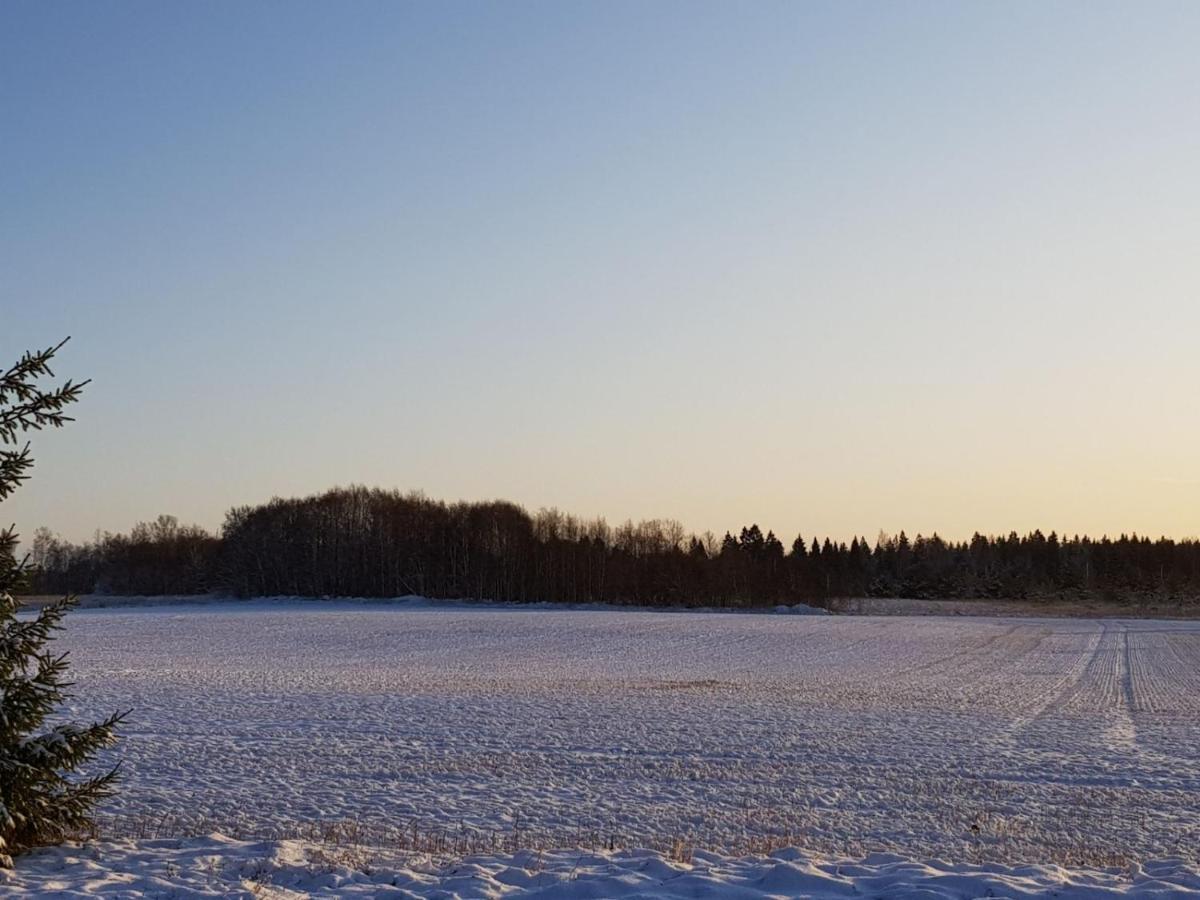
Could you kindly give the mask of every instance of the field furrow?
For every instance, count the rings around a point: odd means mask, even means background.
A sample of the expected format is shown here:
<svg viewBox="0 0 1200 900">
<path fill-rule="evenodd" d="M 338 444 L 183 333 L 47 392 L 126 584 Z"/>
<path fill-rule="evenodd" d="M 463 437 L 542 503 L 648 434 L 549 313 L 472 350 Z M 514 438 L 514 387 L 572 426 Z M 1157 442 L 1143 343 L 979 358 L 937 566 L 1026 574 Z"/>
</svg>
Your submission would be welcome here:
<svg viewBox="0 0 1200 900">
<path fill-rule="evenodd" d="M 590 611 L 572 612 L 293 603 L 78 611 L 65 637 L 78 677 L 75 715 L 133 707 L 124 735 L 125 786 L 105 811 L 117 829 L 151 821 L 251 835 L 288 835 L 344 818 L 383 832 L 454 833 L 483 846 L 500 841 L 670 846 L 677 841 L 737 852 L 788 843 L 846 855 L 878 850 L 953 858 L 1093 862 L 1193 854 L 1200 825 L 1199 624 L 1158 621 L 812 617 Z"/>
</svg>

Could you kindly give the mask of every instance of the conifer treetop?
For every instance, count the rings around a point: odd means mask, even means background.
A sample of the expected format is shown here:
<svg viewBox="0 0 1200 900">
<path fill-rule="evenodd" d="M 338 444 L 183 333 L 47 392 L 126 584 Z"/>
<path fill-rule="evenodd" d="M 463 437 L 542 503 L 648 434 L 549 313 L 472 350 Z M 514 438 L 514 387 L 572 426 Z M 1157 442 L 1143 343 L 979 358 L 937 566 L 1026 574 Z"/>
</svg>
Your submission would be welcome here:
<svg viewBox="0 0 1200 900">
<path fill-rule="evenodd" d="M 33 618 L 17 618 L 22 604 L 12 595 L 22 586 L 26 572 L 25 561 L 16 557 L 18 535 L 12 525 L 0 532 L 0 866 L 12 866 L 12 854 L 39 845 L 55 843 L 87 831 L 92 826 L 91 813 L 97 803 L 112 793 L 118 767 L 82 780 L 71 777 L 100 750 L 115 742 L 115 729 L 127 713 L 118 713 L 86 726 L 60 722 L 47 728 L 46 721 L 69 696 L 67 653 L 52 654 L 47 648 L 75 600 L 72 596 L 42 607 Z M 43 388 L 38 380 L 55 376 L 49 363 L 66 341 L 42 351 L 25 353 L 17 363 L 0 374 L 0 447 L 0 501 L 4 500 L 26 479 L 33 462 L 29 444 L 11 450 L 27 432 L 60 427 L 72 419 L 63 411 L 78 399 L 86 382 L 67 381 L 57 387 Z"/>
</svg>

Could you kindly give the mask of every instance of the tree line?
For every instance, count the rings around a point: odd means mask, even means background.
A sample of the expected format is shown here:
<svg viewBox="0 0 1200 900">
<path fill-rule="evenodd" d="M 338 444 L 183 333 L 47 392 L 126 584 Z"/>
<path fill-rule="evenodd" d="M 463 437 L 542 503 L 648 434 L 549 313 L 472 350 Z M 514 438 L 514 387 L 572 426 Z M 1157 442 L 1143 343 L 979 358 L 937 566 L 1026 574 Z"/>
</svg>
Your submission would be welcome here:
<svg viewBox="0 0 1200 900">
<path fill-rule="evenodd" d="M 653 605 L 755 606 L 797 602 L 827 604 L 835 598 L 881 596 L 927 599 L 971 598 L 1140 600 L 1152 597 L 1190 603 L 1200 598 L 1200 541 L 1122 535 L 1115 539 L 1043 534 L 975 536 L 957 543 L 934 536 L 879 535 L 873 544 L 858 536 L 848 543 L 798 536 L 787 545 L 754 523 L 722 537 L 690 534 L 676 521 L 659 519 L 611 526 L 602 519 L 583 519 L 552 509 L 532 513 L 506 501 L 445 503 L 416 494 L 354 486 L 299 499 L 280 499 L 230 510 L 218 536 L 165 515 L 126 534 L 105 534 L 76 545 L 40 528 L 31 542 L 32 590 L 36 593 L 90 592 L 145 595 L 221 592 L 246 597 L 279 595 L 387 597 L 414 594 L 428 597 Z"/>
</svg>

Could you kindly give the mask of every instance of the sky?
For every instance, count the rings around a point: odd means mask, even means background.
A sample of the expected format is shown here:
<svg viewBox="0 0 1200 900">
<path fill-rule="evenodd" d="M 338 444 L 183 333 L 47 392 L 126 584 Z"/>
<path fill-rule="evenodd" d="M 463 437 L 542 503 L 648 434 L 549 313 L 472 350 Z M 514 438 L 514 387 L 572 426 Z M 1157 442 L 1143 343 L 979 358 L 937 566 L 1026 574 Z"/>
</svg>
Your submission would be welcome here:
<svg viewBox="0 0 1200 900">
<path fill-rule="evenodd" d="M 610 520 L 668 517 L 719 534 L 754 521 L 782 536 L 1029 532 L 1200 535 L 1200 4 L 1159 2 L 513 3 L 7 2 L 0 6 L 0 307 L 2 363 L 71 334 L 56 371 L 91 381 L 68 429 L 36 435 L 34 476 L 0 510 L 26 534 L 44 524 L 74 541 L 167 513 L 216 529 L 228 507 L 354 483 L 421 491 L 446 500 L 503 498 Z"/>
</svg>

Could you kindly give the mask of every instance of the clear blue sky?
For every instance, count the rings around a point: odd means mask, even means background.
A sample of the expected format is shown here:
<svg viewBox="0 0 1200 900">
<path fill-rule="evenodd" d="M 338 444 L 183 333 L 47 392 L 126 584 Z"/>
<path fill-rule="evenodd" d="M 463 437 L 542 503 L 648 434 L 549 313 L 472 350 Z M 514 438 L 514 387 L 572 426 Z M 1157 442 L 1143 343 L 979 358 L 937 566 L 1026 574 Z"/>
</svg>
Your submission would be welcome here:
<svg viewBox="0 0 1200 900">
<path fill-rule="evenodd" d="M 45 524 L 74 539 L 166 512 L 215 527 L 228 506 L 354 482 L 423 490 L 445 499 L 500 497 L 616 519 L 661 516 L 719 532 L 754 520 L 783 534 L 1026 530 L 1200 532 L 1200 356 L 1200 3 L 22 3 L 0 6 L 0 349 L 6 357 L 73 335 L 60 372 L 95 379 L 69 430 L 38 437 L 35 477 L 2 510 L 26 532 Z"/>
</svg>

